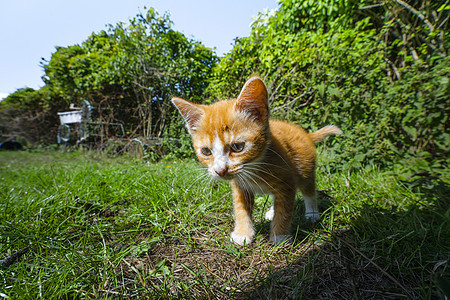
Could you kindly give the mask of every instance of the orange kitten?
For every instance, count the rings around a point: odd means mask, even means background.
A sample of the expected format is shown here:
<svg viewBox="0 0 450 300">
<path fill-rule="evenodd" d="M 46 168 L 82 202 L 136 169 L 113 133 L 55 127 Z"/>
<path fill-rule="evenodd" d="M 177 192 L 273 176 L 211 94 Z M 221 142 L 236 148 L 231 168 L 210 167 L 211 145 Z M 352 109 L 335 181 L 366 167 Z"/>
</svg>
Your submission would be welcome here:
<svg viewBox="0 0 450 300">
<path fill-rule="evenodd" d="M 203 105 L 195 104 L 179 98 L 173 98 L 172 101 L 184 118 L 188 129 L 192 137 L 194 149 L 198 158 L 203 165 L 207 166 L 210 177 L 231 180 L 233 194 L 235 221 L 235 228 L 230 238 L 239 245 L 248 244 L 254 239 L 255 231 L 251 218 L 254 202 L 255 193 L 267 193 L 273 195 L 274 204 L 266 214 L 266 218 L 272 221 L 270 239 L 277 244 L 289 239 L 290 225 L 294 209 L 294 203 L 297 187 L 302 192 L 305 203 L 305 217 L 312 221 L 318 220 L 320 216 L 316 199 L 315 172 L 316 151 L 313 145 L 329 135 L 343 133 L 337 126 L 327 126 L 313 133 L 306 133 L 301 127 L 282 121 L 269 119 L 268 95 L 266 87 L 261 78 L 254 76 L 247 81 L 237 99 L 220 101 L 211 105 Z"/>
</svg>

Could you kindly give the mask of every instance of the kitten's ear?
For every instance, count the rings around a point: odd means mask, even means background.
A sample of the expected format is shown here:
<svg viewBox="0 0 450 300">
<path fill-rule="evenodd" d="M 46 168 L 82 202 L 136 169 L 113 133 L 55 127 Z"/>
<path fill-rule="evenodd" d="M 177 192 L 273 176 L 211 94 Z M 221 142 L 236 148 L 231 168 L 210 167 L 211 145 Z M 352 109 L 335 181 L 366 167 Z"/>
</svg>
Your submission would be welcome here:
<svg viewBox="0 0 450 300">
<path fill-rule="evenodd" d="M 198 121 L 199 121 L 204 112 L 202 108 L 200 106 L 180 98 L 172 98 L 172 102 L 177 108 L 183 117 L 186 123 L 186 125 L 190 133 L 191 133 L 196 130 Z"/>
<path fill-rule="evenodd" d="M 268 93 L 265 85 L 262 79 L 257 76 L 253 76 L 245 83 L 243 87 L 235 105 L 236 109 L 250 115 L 250 117 L 260 121 L 268 120 L 269 113 L 268 98 Z"/>
</svg>

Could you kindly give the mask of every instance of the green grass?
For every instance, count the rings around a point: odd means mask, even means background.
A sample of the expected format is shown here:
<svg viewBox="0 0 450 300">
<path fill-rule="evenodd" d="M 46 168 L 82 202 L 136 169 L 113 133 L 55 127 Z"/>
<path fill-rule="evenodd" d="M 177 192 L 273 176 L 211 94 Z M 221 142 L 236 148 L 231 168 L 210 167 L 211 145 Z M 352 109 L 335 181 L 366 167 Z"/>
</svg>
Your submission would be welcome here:
<svg viewBox="0 0 450 300">
<path fill-rule="evenodd" d="M 254 220 L 259 232 L 254 242 L 249 246 L 239 247 L 228 241 L 233 224 L 231 193 L 227 184 L 210 182 L 196 161 L 164 161 L 152 164 L 88 153 L 56 153 L 0 152 L 0 260 L 27 246 L 28 251 L 12 265 L 0 267 L 0 298 L 49 299 L 106 298 L 253 298 L 258 299 L 291 298 L 372 299 L 413 297 L 428 299 L 439 298 L 440 290 L 449 281 L 450 219 L 448 177 L 444 181 L 430 180 L 406 186 L 395 177 L 373 169 L 350 174 L 330 173 L 325 166 L 318 169 L 318 183 L 324 215 L 318 224 L 310 225 L 302 218 L 303 205 L 298 201 L 296 218 L 293 223 L 294 244 L 275 246 L 268 242 L 269 225 L 263 214 L 270 204 L 267 197 L 258 197 Z"/>
</svg>

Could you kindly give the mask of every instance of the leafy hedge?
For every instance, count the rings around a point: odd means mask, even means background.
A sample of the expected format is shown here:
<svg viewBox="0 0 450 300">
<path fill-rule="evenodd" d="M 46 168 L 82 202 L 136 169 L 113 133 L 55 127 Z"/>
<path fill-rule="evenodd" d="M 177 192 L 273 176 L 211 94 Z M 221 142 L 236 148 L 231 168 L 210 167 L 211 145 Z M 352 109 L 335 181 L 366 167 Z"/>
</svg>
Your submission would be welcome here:
<svg viewBox="0 0 450 300">
<path fill-rule="evenodd" d="M 368 0 L 280 0 L 278 10 L 259 14 L 253 24 L 250 36 L 238 39 L 232 50 L 216 64 L 217 58 L 211 50 L 171 29 L 171 23 L 167 15 L 160 15 L 152 9 L 131 19 L 128 25 L 119 23 L 105 31 L 94 34 L 81 44 L 57 49 L 49 61 L 43 61 L 45 86 L 38 91 L 19 90 L 0 104 L 0 116 L 3 132 L 12 131 L 27 137 L 30 141 L 47 143 L 55 136 L 56 112 L 74 102 L 80 104 L 82 98 L 88 98 L 96 107 L 102 121 L 124 122 L 129 137 L 138 135 L 175 137 L 183 140 L 182 147 L 173 148 L 172 155 L 179 157 L 192 156 L 192 149 L 182 121 L 169 102 L 172 95 L 184 97 L 198 102 L 235 97 L 246 79 L 255 73 L 264 77 L 269 88 L 273 116 L 293 121 L 311 131 L 328 124 L 336 124 L 344 130 L 343 136 L 328 139 L 325 145 L 334 144 L 327 153 L 331 161 L 328 167 L 353 169 L 376 165 L 393 169 L 407 179 L 415 174 L 440 175 L 447 172 L 450 139 L 448 131 L 450 62 L 447 55 L 450 44 L 448 28 L 450 7 L 445 0 L 428 1 L 424 0 L 387 0 L 380 2 Z"/>
<path fill-rule="evenodd" d="M 441 19 L 435 19 L 435 32 L 430 33 L 427 26 L 416 17 L 414 30 L 397 23 L 395 16 L 409 10 L 397 11 L 404 6 L 391 7 L 392 2 L 386 2 L 384 9 L 385 22 L 380 22 L 380 7 L 372 7 L 370 3 L 334 0 L 318 1 L 317 5 L 310 5 L 310 1 L 283 0 L 277 12 L 267 12 L 256 19 L 250 36 L 237 41 L 232 51 L 224 57 L 214 71 L 215 76 L 208 90 L 211 98 L 222 98 L 235 97 L 244 81 L 250 75 L 256 73 L 264 77 L 271 92 L 270 98 L 273 116 L 294 121 L 309 130 L 315 130 L 327 124 L 335 124 L 343 129 L 344 134 L 328 141 L 334 145 L 328 153 L 332 157 L 331 166 L 351 169 L 374 165 L 394 168 L 406 178 L 421 173 L 438 175 L 447 171 L 450 137 L 447 131 L 448 118 L 450 60 L 445 54 L 449 45 L 449 35 L 443 24 L 450 8 L 437 3 L 425 5 L 424 11 L 439 11 Z M 403 29 L 402 36 L 408 36 L 413 30 L 424 41 L 418 47 L 417 40 L 398 40 L 393 33 Z M 438 52 L 433 50 L 433 44 L 439 46 Z"/>
<path fill-rule="evenodd" d="M 25 93 L 19 90 L 7 97 L 0 105 L 0 119 L 4 121 L 3 131 L 10 135 L 18 135 L 24 137 L 30 144 L 56 142 L 56 130 L 58 123 L 56 112 L 68 110 L 70 102 L 80 107 L 83 99 L 88 99 L 95 108 L 96 116 L 94 121 L 106 123 L 118 122 L 123 124 L 128 137 L 145 136 L 162 136 L 172 122 L 171 116 L 174 109 L 170 102 L 172 94 L 196 100 L 200 100 L 207 85 L 210 73 L 217 60 L 213 50 L 206 47 L 199 42 L 189 39 L 183 34 L 172 29 L 172 24 L 167 14 L 161 15 L 151 8 L 144 14 L 139 14 L 127 23 L 111 24 L 107 30 L 94 33 L 79 45 L 64 47 L 57 47 L 50 59 L 41 61 L 44 73 L 43 79 L 46 85 L 40 90 L 27 89 Z M 28 122 L 46 138 L 37 140 L 28 134 L 23 126 L 12 127 L 11 111 L 19 118 L 16 123 L 24 124 Z M 53 123 L 38 124 L 33 120 L 22 120 L 18 111 L 33 115 L 55 116 L 51 118 Z"/>
</svg>

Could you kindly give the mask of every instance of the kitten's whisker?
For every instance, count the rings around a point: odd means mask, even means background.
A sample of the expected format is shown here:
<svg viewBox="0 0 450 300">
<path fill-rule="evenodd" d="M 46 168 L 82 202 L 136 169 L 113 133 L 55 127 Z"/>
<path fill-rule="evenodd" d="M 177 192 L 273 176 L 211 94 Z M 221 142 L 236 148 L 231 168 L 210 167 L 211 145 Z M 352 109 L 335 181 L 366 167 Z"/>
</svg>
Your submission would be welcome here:
<svg viewBox="0 0 450 300">
<path fill-rule="evenodd" d="M 209 191 L 210 193 L 209 192 L 209 197 L 212 198 L 213 188 L 212 189 L 213 185 L 213 184 L 216 180 L 213 178 L 211 176 L 208 182 Z"/>
<path fill-rule="evenodd" d="M 251 184 L 246 181 L 246 176 L 245 178 L 244 174 L 238 174 L 238 175 L 241 180 L 243 187 L 244 190 L 251 193 L 256 194 L 257 192 Z"/>
<path fill-rule="evenodd" d="M 267 172 L 267 170 L 260 167 L 256 167 L 257 166 L 253 167 L 247 168 L 249 170 L 264 173 L 281 182 L 283 182 L 283 180 L 277 176 L 273 174 L 270 170 L 270 168 Z M 261 176 L 261 178 L 265 178 L 267 176 Z M 257 175 L 256 173 L 255 175 Z"/>
<path fill-rule="evenodd" d="M 276 169 L 276 168 L 281 170 L 285 170 L 285 168 L 281 166 L 273 164 L 261 162 L 254 162 L 250 163 L 245 163 L 244 167 L 245 166 L 261 167 L 265 167 L 269 170 L 272 169 Z"/>
<path fill-rule="evenodd" d="M 281 168 L 281 166 L 274 164 L 262 161 L 249 161 L 251 162 L 246 162 L 245 165 L 262 165 L 260 164 L 268 165 L 268 166 Z"/>
<path fill-rule="evenodd" d="M 204 167 L 200 167 L 200 168 L 191 169 L 191 170 L 184 172 L 180 174 L 176 174 L 178 175 L 173 179 L 173 183 L 180 177 L 184 177 L 186 175 L 190 175 L 198 171 L 204 171 L 205 169 Z"/>
<path fill-rule="evenodd" d="M 280 179 L 271 172 L 269 168 L 269 170 L 264 169 L 261 167 L 253 166 L 249 166 L 251 167 L 246 167 L 247 170 L 258 171 L 258 172 L 262 172 L 273 177 L 274 178 L 280 180 Z"/>
<path fill-rule="evenodd" d="M 283 160 L 283 162 L 287 165 L 285 166 L 289 166 L 289 165 L 283 157 L 276 151 L 270 148 L 270 146 L 266 148 L 268 149 L 266 150 L 269 150 L 274 153 Z"/>
<path fill-rule="evenodd" d="M 207 177 L 208 175 L 208 173 L 204 173 L 204 174 L 199 175 L 188 187 L 185 191 L 186 194 L 192 186 L 197 182 L 200 180 L 201 180 Z"/>
<path fill-rule="evenodd" d="M 252 174 L 257 177 L 261 180 L 263 181 L 271 187 L 273 188 L 273 187 L 269 185 L 269 184 L 264 178 L 264 177 L 253 172 Z M 280 181 L 281 182 L 285 182 L 280 178 L 278 177 L 271 173 L 270 172 L 270 177 L 271 176 L 275 179 Z M 297 189 L 295 185 L 293 186 L 288 185 L 289 189 L 292 190 L 297 191 Z M 259 169 L 261 170 L 256 170 L 262 172 L 269 174 L 263 169 Z"/>
<path fill-rule="evenodd" d="M 201 192 L 202 193 L 206 193 L 208 188 L 210 191 L 211 189 L 211 183 L 212 179 L 209 175 L 208 173 L 205 173 L 201 180 L 202 181 L 202 185 L 199 185 L 197 191 Z"/>
<path fill-rule="evenodd" d="M 196 187 L 197 192 L 199 187 L 201 187 L 195 184 L 198 182 L 202 182 L 206 177 L 207 179 L 206 175 L 203 175 L 199 176 L 190 184 L 186 190 L 187 193 L 193 186 L 197 186 Z"/>
<path fill-rule="evenodd" d="M 237 175 L 238 183 L 240 183 L 242 188 L 245 190 L 249 190 L 253 191 L 252 187 L 246 182 L 244 174 L 240 173 L 235 174 Z"/>
<path fill-rule="evenodd" d="M 281 179 L 277 177 L 272 174 L 260 169 L 253 169 L 253 171 L 250 167 L 249 172 L 250 174 L 257 178 L 265 183 L 265 185 L 269 187 L 273 190 L 277 190 L 262 176 L 261 176 L 255 172 L 254 171 L 264 172 L 270 175 L 274 178 L 281 181 L 282 183 L 282 180 Z"/>
<path fill-rule="evenodd" d="M 253 173 L 253 172 L 245 170 L 242 174 L 249 175 L 248 178 L 251 179 L 260 190 L 260 193 L 264 193 L 264 190 L 254 178 L 252 178 L 252 175 L 256 175 L 254 174 Z"/>
<path fill-rule="evenodd" d="M 278 180 L 281 182 L 283 182 L 283 180 L 277 176 L 272 173 L 269 169 L 264 168 L 256 163 L 252 163 L 252 164 L 249 168 L 246 164 L 246 169 L 253 171 L 252 174 L 255 176 L 259 177 L 259 179 L 263 181 L 268 185 L 273 188 L 265 179 L 265 177 L 255 173 L 254 171 L 264 173 L 270 176 L 274 179 Z M 295 190 L 296 190 L 296 187 L 291 187 L 290 185 L 290 189 Z"/>
</svg>

